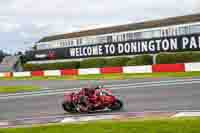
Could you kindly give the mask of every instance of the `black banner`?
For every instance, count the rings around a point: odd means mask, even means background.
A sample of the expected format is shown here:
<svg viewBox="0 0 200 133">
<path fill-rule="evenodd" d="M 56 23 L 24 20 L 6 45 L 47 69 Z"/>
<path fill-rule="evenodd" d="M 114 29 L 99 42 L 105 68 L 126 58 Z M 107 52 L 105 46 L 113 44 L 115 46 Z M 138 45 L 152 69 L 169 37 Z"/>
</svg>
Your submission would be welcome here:
<svg viewBox="0 0 200 133">
<path fill-rule="evenodd" d="M 64 48 L 51 49 L 45 50 L 27 51 L 27 56 L 33 60 L 55 59 L 59 59 L 80 58 L 94 57 L 111 56 L 127 55 L 148 54 L 153 54 L 161 52 L 170 52 L 191 51 L 196 51 L 200 50 L 200 34 L 191 34 L 193 35 L 176 36 L 161 38 L 146 39 L 140 40 L 136 40 L 123 42 L 104 44 L 100 44 L 88 45 L 72 47 Z"/>
</svg>

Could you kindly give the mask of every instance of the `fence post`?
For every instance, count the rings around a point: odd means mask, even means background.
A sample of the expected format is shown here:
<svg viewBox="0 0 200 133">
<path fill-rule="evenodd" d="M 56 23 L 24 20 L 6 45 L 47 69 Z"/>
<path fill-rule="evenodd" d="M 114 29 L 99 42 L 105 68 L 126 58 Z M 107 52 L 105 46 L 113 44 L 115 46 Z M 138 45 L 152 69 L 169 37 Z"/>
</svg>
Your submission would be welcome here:
<svg viewBox="0 0 200 133">
<path fill-rule="evenodd" d="M 158 54 L 153 54 L 153 64 L 156 64 L 156 59 Z"/>
</svg>

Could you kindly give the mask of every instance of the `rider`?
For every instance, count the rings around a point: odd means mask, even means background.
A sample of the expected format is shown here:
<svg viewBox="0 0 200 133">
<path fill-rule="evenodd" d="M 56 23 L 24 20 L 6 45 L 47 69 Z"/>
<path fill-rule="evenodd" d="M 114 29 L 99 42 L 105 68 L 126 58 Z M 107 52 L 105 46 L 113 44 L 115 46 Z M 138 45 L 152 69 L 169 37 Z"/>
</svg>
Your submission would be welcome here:
<svg viewBox="0 0 200 133">
<path fill-rule="evenodd" d="M 82 88 L 79 92 L 80 98 L 79 105 L 79 109 L 83 111 L 84 112 L 89 110 L 93 108 L 91 107 L 98 107 L 96 106 L 100 105 L 99 96 L 99 89 L 101 89 L 101 87 L 100 86 L 96 86 L 94 87 L 86 88 Z"/>
</svg>

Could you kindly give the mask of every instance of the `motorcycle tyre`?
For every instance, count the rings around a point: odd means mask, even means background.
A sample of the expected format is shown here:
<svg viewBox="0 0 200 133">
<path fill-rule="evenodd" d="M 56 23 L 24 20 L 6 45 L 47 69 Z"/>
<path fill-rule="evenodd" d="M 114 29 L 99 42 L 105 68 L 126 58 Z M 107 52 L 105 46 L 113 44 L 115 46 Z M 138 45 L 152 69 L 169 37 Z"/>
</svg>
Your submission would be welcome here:
<svg viewBox="0 0 200 133">
<path fill-rule="evenodd" d="M 113 105 L 109 107 L 107 107 L 113 111 L 121 110 L 123 106 L 123 102 L 121 100 L 117 99 L 114 105 Z"/>
<path fill-rule="evenodd" d="M 75 108 L 75 106 L 74 108 L 72 104 L 67 102 L 63 102 L 62 104 L 62 108 L 65 109 L 63 110 L 69 113 L 76 113 L 77 111 Z"/>
</svg>

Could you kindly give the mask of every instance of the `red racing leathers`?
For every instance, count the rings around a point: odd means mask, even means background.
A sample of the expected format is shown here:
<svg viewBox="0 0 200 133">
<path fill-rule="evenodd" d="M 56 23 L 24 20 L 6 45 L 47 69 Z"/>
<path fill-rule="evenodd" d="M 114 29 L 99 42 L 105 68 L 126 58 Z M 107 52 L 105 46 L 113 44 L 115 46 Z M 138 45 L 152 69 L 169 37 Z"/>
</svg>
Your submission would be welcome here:
<svg viewBox="0 0 200 133">
<path fill-rule="evenodd" d="M 81 112 L 85 112 L 89 110 L 92 110 L 94 108 L 98 108 L 99 105 L 101 105 L 100 94 L 100 89 L 90 88 L 82 88 L 78 93 L 78 94 L 80 97 L 79 106 L 80 104 L 79 109 Z"/>
</svg>

